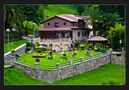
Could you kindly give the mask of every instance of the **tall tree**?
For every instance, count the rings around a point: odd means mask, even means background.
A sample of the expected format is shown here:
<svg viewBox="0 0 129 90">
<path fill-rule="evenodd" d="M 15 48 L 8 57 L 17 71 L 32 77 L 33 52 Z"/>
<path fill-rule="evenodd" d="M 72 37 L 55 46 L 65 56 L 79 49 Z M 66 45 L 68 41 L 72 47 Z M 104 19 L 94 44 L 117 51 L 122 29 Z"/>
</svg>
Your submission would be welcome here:
<svg viewBox="0 0 129 90">
<path fill-rule="evenodd" d="M 110 40 L 112 44 L 112 48 L 115 50 L 119 49 L 120 47 L 120 41 L 119 43 L 120 39 L 122 42 L 122 46 L 126 45 L 125 44 L 125 36 L 124 38 L 125 34 L 124 36 L 125 29 L 125 25 L 119 24 L 121 23 L 116 23 L 114 27 L 110 27 L 110 30 L 108 32 L 109 40 Z"/>
<path fill-rule="evenodd" d="M 103 21 L 102 17 L 103 19 L 102 15 L 102 11 L 99 10 L 99 5 L 86 5 L 85 9 L 85 13 L 83 14 L 88 15 L 92 16 L 91 17 L 92 24 L 93 26 L 93 28 L 94 32 L 93 30 L 94 34 L 95 36 L 96 34 L 97 29 L 98 31 L 98 25 L 103 22 Z"/>
</svg>

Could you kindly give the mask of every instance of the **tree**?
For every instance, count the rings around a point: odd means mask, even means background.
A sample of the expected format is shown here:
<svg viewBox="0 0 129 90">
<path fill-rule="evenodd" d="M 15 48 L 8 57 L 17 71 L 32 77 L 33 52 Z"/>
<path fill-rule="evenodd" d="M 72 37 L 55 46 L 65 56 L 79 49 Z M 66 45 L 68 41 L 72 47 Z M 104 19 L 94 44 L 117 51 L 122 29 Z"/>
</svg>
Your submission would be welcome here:
<svg viewBox="0 0 129 90">
<path fill-rule="evenodd" d="M 120 45 L 119 41 L 122 40 L 122 46 L 126 45 L 125 44 L 125 36 L 124 38 L 125 34 L 124 36 L 125 29 L 125 26 L 119 23 L 116 23 L 114 27 L 110 27 L 110 30 L 108 32 L 109 40 L 110 40 L 112 44 L 112 48 L 115 50 L 116 50 L 120 48 Z"/>
<path fill-rule="evenodd" d="M 76 5 L 77 11 L 79 14 L 80 15 L 82 15 L 84 13 L 85 9 L 85 5 Z"/>
<path fill-rule="evenodd" d="M 102 13 L 103 12 L 99 10 L 99 5 L 86 5 L 85 9 L 85 13 L 83 14 L 88 15 L 92 16 L 91 17 L 90 19 L 92 23 L 94 32 L 94 35 L 96 35 L 96 31 L 99 30 L 99 24 L 100 26 L 103 21 Z"/>
</svg>

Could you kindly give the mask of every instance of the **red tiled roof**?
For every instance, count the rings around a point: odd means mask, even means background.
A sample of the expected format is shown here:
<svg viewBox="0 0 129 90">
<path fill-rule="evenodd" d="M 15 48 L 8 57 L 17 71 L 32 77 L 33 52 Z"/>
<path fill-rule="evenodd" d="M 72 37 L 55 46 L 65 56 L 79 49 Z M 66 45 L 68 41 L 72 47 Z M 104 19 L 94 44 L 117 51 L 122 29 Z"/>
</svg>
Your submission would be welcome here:
<svg viewBox="0 0 129 90">
<path fill-rule="evenodd" d="M 84 19 L 90 18 L 90 16 L 76 16 Z"/>
<path fill-rule="evenodd" d="M 70 14 L 62 14 L 60 15 L 56 15 L 55 17 L 58 17 L 66 20 L 72 22 L 78 22 L 78 19 L 86 19 L 90 17 L 91 16 L 81 16 Z M 53 18 L 55 18 L 53 17 L 48 19 L 44 21 L 42 22 L 44 22 Z"/>
<path fill-rule="evenodd" d="M 38 30 L 40 31 L 71 31 L 71 28 L 67 27 L 59 27 L 57 28 L 42 28 Z"/>
<path fill-rule="evenodd" d="M 80 19 L 83 19 L 81 18 L 71 14 L 60 14 L 62 15 L 57 15 L 57 17 L 59 17 L 72 22 L 77 22 L 79 18 Z"/>
<path fill-rule="evenodd" d="M 106 41 L 107 39 L 101 36 L 94 36 L 88 39 L 86 40 L 91 41 Z"/>
</svg>

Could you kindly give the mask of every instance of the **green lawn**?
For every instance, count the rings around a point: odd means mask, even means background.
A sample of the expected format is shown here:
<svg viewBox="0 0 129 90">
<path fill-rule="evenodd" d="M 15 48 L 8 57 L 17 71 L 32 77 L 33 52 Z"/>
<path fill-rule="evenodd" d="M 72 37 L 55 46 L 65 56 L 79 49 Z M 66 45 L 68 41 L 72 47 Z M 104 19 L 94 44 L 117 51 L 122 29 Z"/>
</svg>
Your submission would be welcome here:
<svg viewBox="0 0 129 90">
<path fill-rule="evenodd" d="M 62 56 L 58 53 L 57 52 L 53 53 L 53 59 L 50 60 L 48 59 L 49 55 L 47 54 L 48 55 L 44 58 L 40 58 L 40 65 L 41 69 L 51 69 L 55 68 L 56 63 L 59 63 L 64 66 L 67 65 L 68 65 L 69 60 L 73 60 L 73 63 L 75 63 L 80 60 L 80 57 L 84 57 L 86 59 L 91 58 L 85 54 L 85 50 L 79 50 L 78 49 L 77 54 L 74 58 L 71 54 L 71 52 L 67 51 L 66 50 L 68 60 L 66 59 L 60 59 L 60 56 Z M 21 63 L 23 63 L 30 66 L 34 67 L 35 63 L 36 63 L 35 58 L 32 57 L 32 54 L 27 53 L 23 55 L 17 60 L 17 61 Z M 90 52 L 94 57 L 98 57 L 99 55 L 99 53 L 98 52 L 90 51 Z"/>
<path fill-rule="evenodd" d="M 26 40 L 19 40 L 17 41 L 9 42 L 9 51 L 16 48 L 17 47 L 23 44 L 29 42 Z M 4 43 L 4 53 L 8 52 L 8 43 Z"/>
<path fill-rule="evenodd" d="M 112 64 L 107 64 L 109 65 L 106 65 L 95 70 L 91 71 L 69 78 L 59 81 L 54 82 L 50 84 L 50 83 L 43 82 L 33 79 L 26 75 L 24 73 L 17 69 L 13 68 L 8 68 L 4 69 L 4 84 L 7 85 L 125 85 L 126 80 L 125 75 L 125 67 Z"/>
</svg>

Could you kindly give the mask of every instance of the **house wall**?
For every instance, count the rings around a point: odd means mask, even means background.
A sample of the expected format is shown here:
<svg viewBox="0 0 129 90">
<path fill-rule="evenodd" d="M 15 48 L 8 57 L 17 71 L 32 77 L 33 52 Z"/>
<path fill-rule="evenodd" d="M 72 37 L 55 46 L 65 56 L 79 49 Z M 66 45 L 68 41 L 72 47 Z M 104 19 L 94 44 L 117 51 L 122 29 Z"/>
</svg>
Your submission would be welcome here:
<svg viewBox="0 0 129 90">
<path fill-rule="evenodd" d="M 44 22 L 43 25 L 44 23 L 44 28 L 49 28 L 47 27 L 52 28 L 54 27 L 54 23 L 57 22 L 59 22 L 59 27 L 68 27 L 72 26 L 72 23 L 66 20 L 56 17 L 54 18 L 53 18 Z M 47 24 L 50 23 L 50 25 Z M 66 23 L 66 25 L 63 24 Z"/>
<path fill-rule="evenodd" d="M 88 32 L 83 30 L 73 30 L 72 32 L 73 38 L 72 36 L 72 40 L 78 40 L 87 39 L 88 37 Z M 82 34 L 83 32 L 86 32 L 86 37 L 85 34 L 83 38 Z M 80 36 L 78 36 L 78 32 L 80 32 Z"/>
</svg>

